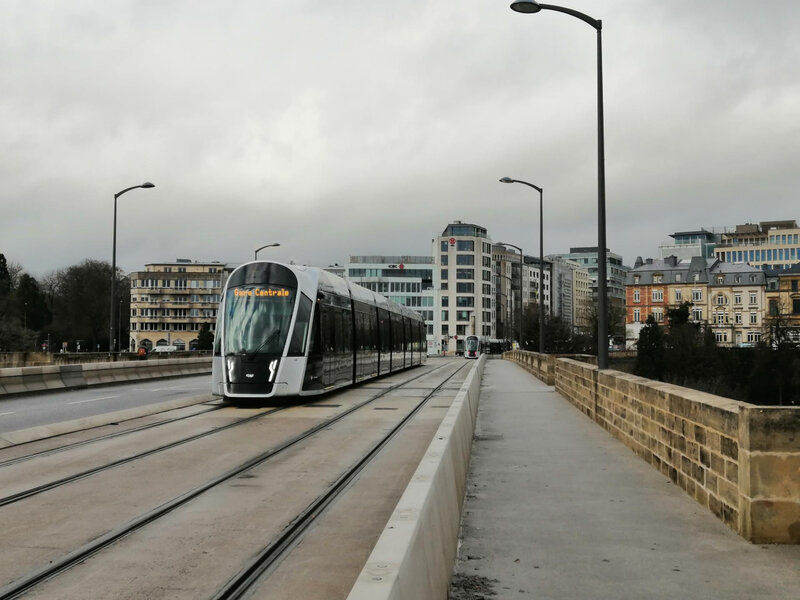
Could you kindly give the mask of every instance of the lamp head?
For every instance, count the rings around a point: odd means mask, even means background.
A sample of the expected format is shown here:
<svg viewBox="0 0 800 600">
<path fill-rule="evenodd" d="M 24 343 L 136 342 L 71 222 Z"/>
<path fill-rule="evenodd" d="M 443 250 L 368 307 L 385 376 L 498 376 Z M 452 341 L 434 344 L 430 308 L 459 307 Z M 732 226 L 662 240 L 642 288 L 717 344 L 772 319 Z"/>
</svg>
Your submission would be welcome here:
<svg viewBox="0 0 800 600">
<path fill-rule="evenodd" d="M 154 188 L 155 186 L 154 184 L 149 182 L 145 182 L 139 187 L 144 188 Z"/>
<path fill-rule="evenodd" d="M 511 9 L 517 12 L 522 13 L 536 13 L 540 11 L 541 7 L 537 1 L 533 0 L 517 0 L 510 5 Z"/>
<path fill-rule="evenodd" d="M 499 180 L 499 181 L 503 183 L 514 183 L 514 180 L 508 177 L 504 177 Z"/>
</svg>

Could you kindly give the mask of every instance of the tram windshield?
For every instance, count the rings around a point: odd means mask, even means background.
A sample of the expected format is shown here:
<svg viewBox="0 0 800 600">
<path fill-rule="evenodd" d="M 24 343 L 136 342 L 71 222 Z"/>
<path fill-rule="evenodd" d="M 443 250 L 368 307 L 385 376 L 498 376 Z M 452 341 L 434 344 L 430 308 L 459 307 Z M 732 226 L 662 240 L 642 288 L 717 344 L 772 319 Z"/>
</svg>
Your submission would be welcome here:
<svg viewBox="0 0 800 600">
<path fill-rule="evenodd" d="M 225 305 L 224 340 L 224 354 L 253 356 L 257 354 L 281 354 L 285 345 L 290 324 L 297 290 L 284 286 L 264 284 L 262 285 L 241 285 L 227 289 Z"/>
<path fill-rule="evenodd" d="M 468 336 L 466 340 L 466 350 L 471 351 L 477 351 L 479 347 L 479 339 L 474 336 Z"/>
</svg>

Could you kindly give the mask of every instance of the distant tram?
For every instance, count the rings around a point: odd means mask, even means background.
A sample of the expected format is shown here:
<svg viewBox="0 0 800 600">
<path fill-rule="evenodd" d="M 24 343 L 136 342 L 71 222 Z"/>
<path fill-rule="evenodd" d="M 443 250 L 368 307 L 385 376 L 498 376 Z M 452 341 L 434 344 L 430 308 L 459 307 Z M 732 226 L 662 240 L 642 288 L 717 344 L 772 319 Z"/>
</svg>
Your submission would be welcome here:
<svg viewBox="0 0 800 600">
<path fill-rule="evenodd" d="M 478 336 L 471 335 L 466 337 L 464 348 L 464 357 L 468 359 L 475 359 L 480 356 L 481 348 L 481 342 Z"/>
<path fill-rule="evenodd" d="M 255 261 L 240 266 L 232 272 L 225 285 L 218 313 L 212 364 L 212 393 L 232 401 L 296 395 L 315 395 L 375 377 L 422 364 L 426 357 L 426 334 L 424 321 L 419 314 L 382 296 L 321 269 L 266 261 Z"/>
</svg>

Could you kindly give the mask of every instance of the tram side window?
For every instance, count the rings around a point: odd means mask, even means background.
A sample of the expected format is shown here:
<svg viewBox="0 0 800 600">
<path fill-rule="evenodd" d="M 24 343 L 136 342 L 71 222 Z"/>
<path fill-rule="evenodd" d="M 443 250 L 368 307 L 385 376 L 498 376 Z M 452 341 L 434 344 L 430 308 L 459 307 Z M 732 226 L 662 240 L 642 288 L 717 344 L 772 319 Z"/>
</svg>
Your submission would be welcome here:
<svg viewBox="0 0 800 600">
<path fill-rule="evenodd" d="M 293 331 L 288 356 L 303 356 L 305 353 L 312 306 L 312 302 L 305 294 L 301 294 L 298 309 L 297 316 Z"/>
</svg>

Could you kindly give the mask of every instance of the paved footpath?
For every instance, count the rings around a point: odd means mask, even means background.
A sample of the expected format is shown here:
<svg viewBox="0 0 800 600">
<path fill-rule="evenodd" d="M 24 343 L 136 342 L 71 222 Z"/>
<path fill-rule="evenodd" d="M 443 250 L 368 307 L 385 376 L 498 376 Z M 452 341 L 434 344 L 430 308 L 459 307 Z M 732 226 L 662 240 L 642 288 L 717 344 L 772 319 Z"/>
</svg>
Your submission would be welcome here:
<svg viewBox="0 0 800 600">
<path fill-rule="evenodd" d="M 460 549 L 450 593 L 451 600 L 506 599 L 671 599 L 753 599 L 800 600 L 800 546 L 752 545 L 736 535 L 707 511 L 546 385 L 510 361 L 490 359 L 486 364 L 463 518 Z"/>
</svg>

